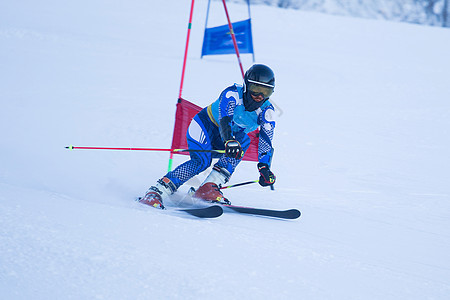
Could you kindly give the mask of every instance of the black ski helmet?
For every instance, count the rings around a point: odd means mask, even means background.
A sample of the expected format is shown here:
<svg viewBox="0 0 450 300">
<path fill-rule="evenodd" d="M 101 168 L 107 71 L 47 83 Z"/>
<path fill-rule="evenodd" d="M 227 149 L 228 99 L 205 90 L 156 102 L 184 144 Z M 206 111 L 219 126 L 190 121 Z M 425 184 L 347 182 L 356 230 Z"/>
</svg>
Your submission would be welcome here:
<svg viewBox="0 0 450 300">
<path fill-rule="evenodd" d="M 267 101 L 273 92 L 275 85 L 275 78 L 274 73 L 268 66 L 261 64 L 255 64 L 246 71 L 244 78 L 244 91 L 243 98 L 244 106 L 247 111 L 253 111 L 259 108 L 266 101 Z M 260 94 L 264 97 L 263 101 L 258 102 L 252 99 L 251 94 L 257 95 Z"/>
</svg>

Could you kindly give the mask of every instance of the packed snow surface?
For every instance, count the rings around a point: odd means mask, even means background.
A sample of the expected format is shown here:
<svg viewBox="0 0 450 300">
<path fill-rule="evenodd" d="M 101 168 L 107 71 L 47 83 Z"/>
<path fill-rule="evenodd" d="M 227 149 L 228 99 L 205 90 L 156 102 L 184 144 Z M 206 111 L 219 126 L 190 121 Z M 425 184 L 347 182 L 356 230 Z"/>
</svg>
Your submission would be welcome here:
<svg viewBox="0 0 450 300">
<path fill-rule="evenodd" d="M 303 214 L 298 220 L 289 221 L 227 213 L 216 219 L 203 220 L 177 213 L 160 211 L 133 201 L 168 170 L 168 152 L 66 150 L 65 145 L 170 148 L 191 1 L 3 1 L 0 5 L 0 128 L 0 299 L 430 299 L 446 299 L 450 293 L 450 30 L 380 21 L 347 18 L 262 6 L 251 7 L 256 62 L 270 65 L 276 73 L 276 88 L 273 99 L 278 108 L 272 168 L 277 177 L 275 191 L 254 184 L 223 191 L 237 205 L 276 209 L 299 208 Z M 183 97 L 203 107 L 216 99 L 222 89 L 242 79 L 235 55 L 200 57 L 207 0 L 198 0 L 195 5 Z M 230 184 L 259 178 L 255 163 L 243 162 L 230 180 Z M 226 24 L 225 16 L 220 2 L 212 2 L 210 26 Z M 230 3 L 231 20 L 242 20 L 248 11 L 245 5 Z M 199 186 L 205 177 L 203 173 L 181 188 L 178 197 L 167 206 L 175 206 L 190 186 Z M 252 64 L 252 55 L 242 54 L 244 69 Z M 187 160 L 187 156 L 175 156 L 175 165 Z"/>
</svg>

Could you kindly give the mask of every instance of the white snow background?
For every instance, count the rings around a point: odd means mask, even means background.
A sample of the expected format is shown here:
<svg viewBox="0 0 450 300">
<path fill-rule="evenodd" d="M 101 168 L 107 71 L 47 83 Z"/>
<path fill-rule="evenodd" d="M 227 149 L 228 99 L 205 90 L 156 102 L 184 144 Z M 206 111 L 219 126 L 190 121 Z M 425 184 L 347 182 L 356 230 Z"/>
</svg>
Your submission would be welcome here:
<svg viewBox="0 0 450 300">
<path fill-rule="evenodd" d="M 275 192 L 256 184 L 223 191 L 234 204 L 276 209 L 299 208 L 303 214 L 298 220 L 288 221 L 226 213 L 221 218 L 205 220 L 146 207 L 133 201 L 167 171 L 168 152 L 153 152 L 65 150 L 65 145 L 170 148 L 191 1 L 2 1 L 0 7 L 0 299 L 393 299 L 448 299 L 450 292 L 450 29 L 341 17 L 263 6 L 252 6 L 254 44 L 257 62 L 271 66 L 276 74 L 276 90 L 272 98 L 282 111 L 278 113 L 272 168 L 277 177 Z M 207 0 L 197 0 L 195 6 L 183 97 L 203 107 L 215 100 L 223 88 L 242 80 L 235 55 L 200 57 Z M 243 161 L 229 183 L 236 183 L 259 178 L 255 163 Z M 220 2 L 213 2 L 209 26 L 220 25 L 227 22 Z M 230 3 L 229 8 L 232 21 L 242 20 L 248 11 L 245 5 Z M 205 177 L 204 173 L 181 188 L 182 195 L 190 185 L 198 186 Z M 245 70 L 252 64 L 251 54 L 241 55 Z M 176 156 L 175 165 L 188 157 Z"/>
</svg>

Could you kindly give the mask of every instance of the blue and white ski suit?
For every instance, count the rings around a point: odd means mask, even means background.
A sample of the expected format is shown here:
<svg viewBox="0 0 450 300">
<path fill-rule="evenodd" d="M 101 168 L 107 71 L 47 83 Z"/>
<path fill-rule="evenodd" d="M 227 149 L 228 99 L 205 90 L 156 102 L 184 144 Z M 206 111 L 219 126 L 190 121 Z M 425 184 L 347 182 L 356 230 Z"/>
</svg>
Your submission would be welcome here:
<svg viewBox="0 0 450 300">
<path fill-rule="evenodd" d="M 250 139 L 248 133 L 260 128 L 258 151 L 258 158 L 259 162 L 270 164 L 272 153 L 272 142 L 275 126 L 275 122 L 272 118 L 274 107 L 267 99 L 261 107 L 252 112 L 246 111 L 243 102 L 243 86 L 238 84 L 234 84 L 223 91 L 215 102 L 201 110 L 193 119 L 191 122 L 186 135 L 187 141 L 190 149 L 200 149 L 207 150 L 218 149 L 222 150 L 226 148 L 220 134 L 219 125 L 221 118 L 227 116 L 232 117 L 232 133 L 236 140 L 239 141 L 244 152 L 250 147 Z M 212 158 L 219 158 L 215 166 L 226 169 L 231 175 L 241 160 L 242 159 L 229 158 L 225 154 L 190 152 L 190 160 L 178 166 L 175 170 L 169 172 L 164 176 L 171 180 L 177 188 L 183 184 L 188 180 L 208 168 L 212 162 Z"/>
</svg>

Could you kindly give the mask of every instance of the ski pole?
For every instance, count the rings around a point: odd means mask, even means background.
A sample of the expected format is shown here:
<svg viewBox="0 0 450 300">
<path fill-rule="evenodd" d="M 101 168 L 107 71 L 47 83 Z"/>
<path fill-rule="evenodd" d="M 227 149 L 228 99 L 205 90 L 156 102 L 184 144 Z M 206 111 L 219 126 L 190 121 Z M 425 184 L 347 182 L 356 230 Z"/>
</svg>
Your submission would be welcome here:
<svg viewBox="0 0 450 300">
<path fill-rule="evenodd" d="M 259 181 L 257 180 L 252 180 L 254 181 L 249 181 L 235 184 L 222 187 L 220 188 L 223 189 L 230 188 L 246 185 L 256 183 Z"/>
<path fill-rule="evenodd" d="M 138 151 L 160 151 L 181 152 L 199 152 L 220 153 L 225 153 L 225 150 L 217 150 L 213 149 L 213 150 L 191 149 L 178 149 L 156 148 L 145 148 L 123 147 L 102 147 L 80 146 L 75 146 L 71 145 L 64 148 L 71 150 L 85 149 L 83 150 L 117 150 Z"/>
</svg>

